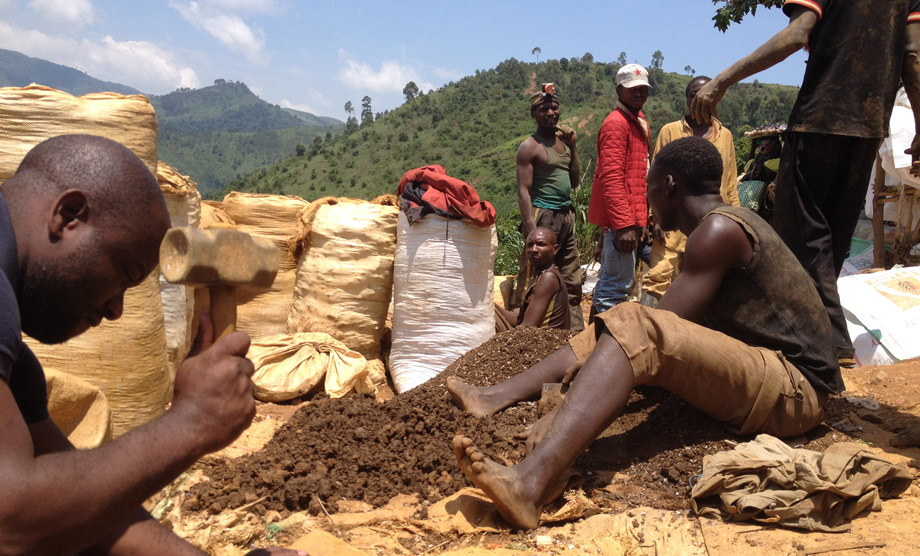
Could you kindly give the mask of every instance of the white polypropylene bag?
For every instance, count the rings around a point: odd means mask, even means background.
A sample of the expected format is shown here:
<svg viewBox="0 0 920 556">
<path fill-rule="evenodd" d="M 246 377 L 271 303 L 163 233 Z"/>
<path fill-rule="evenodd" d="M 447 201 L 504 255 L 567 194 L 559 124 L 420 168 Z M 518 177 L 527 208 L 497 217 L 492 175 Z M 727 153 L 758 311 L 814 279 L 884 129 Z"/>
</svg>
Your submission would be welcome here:
<svg viewBox="0 0 920 556">
<path fill-rule="evenodd" d="M 491 338 L 495 328 L 493 301 L 493 267 L 497 246 L 495 226 L 481 228 L 462 220 L 451 220 L 430 214 L 410 226 L 404 213 L 400 212 L 397 227 L 397 239 L 394 266 L 394 308 L 390 370 L 397 393 L 402 393 L 434 377 L 461 356 Z"/>
<path fill-rule="evenodd" d="M 916 340 L 920 327 L 920 267 L 909 267 L 874 273 L 853 275 L 840 278 L 837 283 L 841 306 L 874 336 L 893 358 L 901 361 L 920 356 L 920 343 Z"/>
</svg>

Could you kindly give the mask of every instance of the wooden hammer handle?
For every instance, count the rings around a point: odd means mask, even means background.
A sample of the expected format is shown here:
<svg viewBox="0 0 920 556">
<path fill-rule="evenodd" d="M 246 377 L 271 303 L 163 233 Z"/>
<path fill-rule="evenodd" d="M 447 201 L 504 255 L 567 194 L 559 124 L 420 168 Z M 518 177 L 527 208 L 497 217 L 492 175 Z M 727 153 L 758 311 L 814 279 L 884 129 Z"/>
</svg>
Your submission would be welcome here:
<svg viewBox="0 0 920 556">
<path fill-rule="evenodd" d="M 225 285 L 213 285 L 209 287 L 210 305 L 210 315 L 213 322 L 215 342 L 227 335 L 235 331 L 235 327 L 237 315 L 237 307 L 233 287 Z"/>
</svg>

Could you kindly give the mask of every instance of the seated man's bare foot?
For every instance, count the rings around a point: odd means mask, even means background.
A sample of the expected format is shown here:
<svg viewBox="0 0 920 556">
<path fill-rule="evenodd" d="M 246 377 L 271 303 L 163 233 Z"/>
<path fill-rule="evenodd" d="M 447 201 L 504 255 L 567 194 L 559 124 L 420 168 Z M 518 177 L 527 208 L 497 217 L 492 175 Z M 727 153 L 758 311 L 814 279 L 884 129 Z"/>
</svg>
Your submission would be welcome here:
<svg viewBox="0 0 920 556">
<path fill-rule="evenodd" d="M 454 454 L 462 471 L 471 482 L 485 493 L 496 505 L 503 518 L 514 528 L 528 530 L 538 527 L 541 509 L 546 502 L 559 496 L 564 488 L 565 482 L 555 488 L 546 501 L 540 500 L 540 494 L 531 495 L 518 476 L 514 467 L 507 467 L 486 458 L 475 446 L 470 438 L 457 434 L 452 443 Z"/>
<path fill-rule="evenodd" d="M 476 417 L 485 417 L 493 415 L 497 410 L 489 408 L 485 402 L 480 392 L 481 389 L 467 384 L 455 376 L 451 376 L 446 379 L 445 383 L 455 405 L 462 410 L 471 414 Z"/>
</svg>

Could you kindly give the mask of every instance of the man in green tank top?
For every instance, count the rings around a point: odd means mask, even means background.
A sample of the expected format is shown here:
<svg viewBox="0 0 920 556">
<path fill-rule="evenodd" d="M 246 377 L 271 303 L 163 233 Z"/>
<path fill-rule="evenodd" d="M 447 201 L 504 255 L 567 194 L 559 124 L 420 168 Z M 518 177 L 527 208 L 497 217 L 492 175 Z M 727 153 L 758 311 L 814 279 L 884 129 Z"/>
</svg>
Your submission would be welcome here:
<svg viewBox="0 0 920 556">
<path fill-rule="evenodd" d="M 563 276 L 568 294 L 572 331 L 584 330 L 584 318 L 581 306 L 582 275 L 574 230 L 574 211 L 571 199 L 572 189 L 579 186 L 580 168 L 576 145 L 576 131 L 566 126 L 558 126 L 560 110 L 555 84 L 543 84 L 540 91 L 530 97 L 530 112 L 537 125 L 537 131 L 520 144 L 516 158 L 516 168 L 518 191 L 518 203 L 522 218 L 522 234 L 526 237 L 535 227 L 547 227 L 557 235 L 559 250 L 554 261 Z M 515 299 L 519 304 L 524 289 L 531 279 L 534 271 L 525 253 L 521 260 L 521 267 L 517 282 Z"/>
</svg>

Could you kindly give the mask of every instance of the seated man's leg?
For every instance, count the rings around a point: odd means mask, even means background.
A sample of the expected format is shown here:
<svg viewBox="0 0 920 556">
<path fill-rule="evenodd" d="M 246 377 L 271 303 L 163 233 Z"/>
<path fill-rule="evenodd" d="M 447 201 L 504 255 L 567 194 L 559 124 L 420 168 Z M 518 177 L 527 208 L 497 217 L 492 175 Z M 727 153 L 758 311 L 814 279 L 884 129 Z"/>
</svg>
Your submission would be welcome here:
<svg viewBox="0 0 920 556">
<path fill-rule="evenodd" d="M 571 346 L 564 345 L 532 367 L 520 374 L 500 383 L 487 387 L 473 387 L 453 376 L 446 379 L 446 384 L 454 402 L 459 408 L 478 417 L 488 416 L 520 401 L 533 398 L 540 395 L 544 383 L 555 383 L 561 381 L 567 369 L 578 361 Z M 592 327 L 575 337 L 595 333 Z"/>
<path fill-rule="evenodd" d="M 603 333 L 593 351 L 585 362 L 564 399 L 544 438 L 522 462 L 515 466 L 507 467 L 485 458 L 468 438 L 458 435 L 453 442 L 454 453 L 464 474 L 493 500 L 505 520 L 516 528 L 531 529 L 537 526 L 542 507 L 560 495 L 566 486 L 569 470 L 577 458 L 594 440 L 624 410 L 633 382 L 632 369 L 624 351 L 609 333 Z"/>
<path fill-rule="evenodd" d="M 645 308 L 637 304 L 623 304 L 599 316 L 598 328 L 609 331 L 626 353 L 634 373 L 636 385 L 645 384 L 661 387 L 676 394 L 711 417 L 734 428 L 740 434 L 767 433 L 782 437 L 799 435 L 819 424 L 824 414 L 820 397 L 804 376 L 778 352 L 750 346 L 732 337 L 682 319 L 670 312 Z"/>
<path fill-rule="evenodd" d="M 562 493 L 569 468 L 577 458 L 624 409 L 630 392 L 635 384 L 657 385 L 675 393 L 710 416 L 733 427 L 743 434 L 763 432 L 780 436 L 796 436 L 819 424 L 824 413 L 819 396 L 799 371 L 776 352 L 749 346 L 731 337 L 684 320 L 669 312 L 650 309 L 634 303 L 625 303 L 599 315 L 597 343 L 592 345 L 594 326 L 572 339 L 570 357 L 576 360 L 588 356 L 542 440 L 520 464 L 507 467 L 486 459 L 467 437 L 454 437 L 453 450 L 465 475 L 495 502 L 504 518 L 517 528 L 537 527 L 541 507 Z"/>
<path fill-rule="evenodd" d="M 600 275 L 594 291 L 593 300 L 594 312 L 599 314 L 628 299 L 635 286 L 635 270 L 636 264 L 635 251 L 624 253 L 617 250 L 617 233 L 613 229 L 604 234 L 604 239 Z"/>
</svg>

